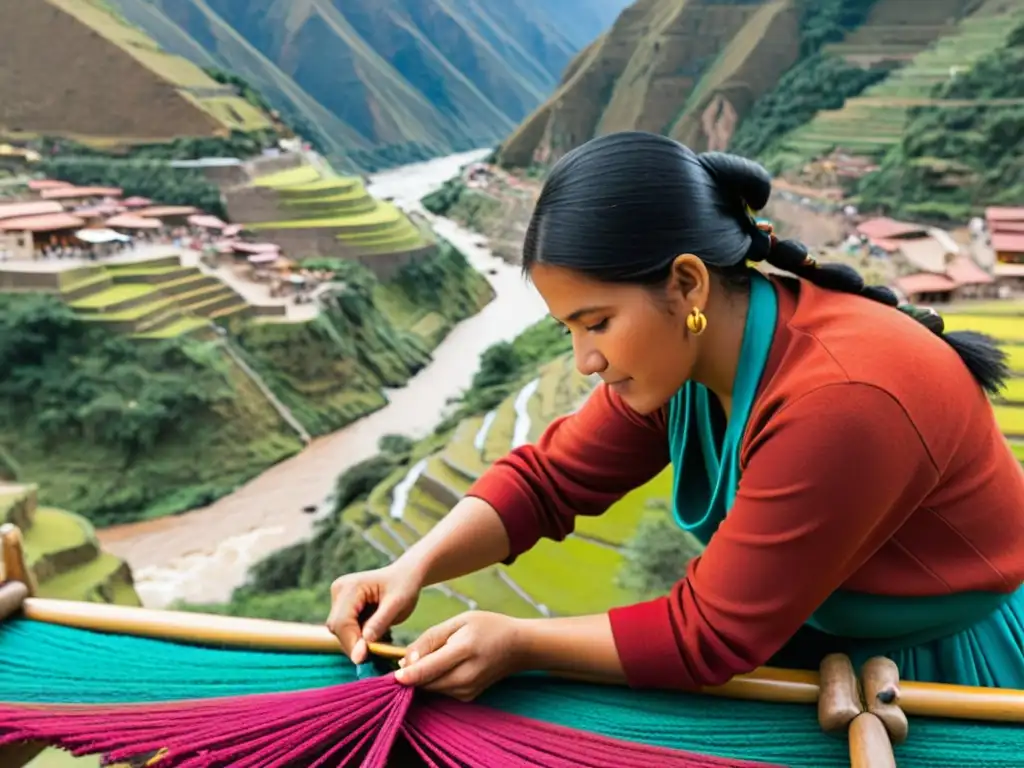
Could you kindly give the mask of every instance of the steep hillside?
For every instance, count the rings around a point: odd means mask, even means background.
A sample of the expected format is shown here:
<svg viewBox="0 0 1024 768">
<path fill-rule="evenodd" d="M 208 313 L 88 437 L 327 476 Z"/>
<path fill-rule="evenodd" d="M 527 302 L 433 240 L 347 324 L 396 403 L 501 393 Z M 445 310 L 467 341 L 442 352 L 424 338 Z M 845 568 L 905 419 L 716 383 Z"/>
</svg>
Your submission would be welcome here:
<svg viewBox="0 0 1024 768">
<path fill-rule="evenodd" d="M 620 14 L 612 29 L 581 52 L 565 72 L 558 90 L 503 143 L 501 163 L 514 166 L 549 163 L 565 152 L 596 135 L 619 130 L 638 129 L 673 135 L 698 148 L 721 147 L 727 141 L 737 120 L 797 59 L 798 51 L 792 40 L 798 36 L 800 18 L 797 0 L 746 0 L 742 2 L 706 2 L 702 0 L 639 0 Z"/>
<path fill-rule="evenodd" d="M 112 0 L 124 15 L 169 49 L 198 63 L 234 71 L 254 84 L 297 129 L 334 158 L 347 157 L 350 166 L 366 169 L 489 144 L 503 136 L 550 92 L 584 35 L 596 34 L 624 3 L 620 0 L 562 0 L 553 4 L 534 0 L 482 3 L 475 0 L 304 0 Z M 586 9 L 577 24 L 571 18 L 576 8 Z"/>
<path fill-rule="evenodd" d="M 240 317 L 227 322 L 227 337 L 208 340 L 183 336 L 141 342 L 81 316 L 54 295 L 0 292 L 0 370 L 11 374 L 0 378 L 0 478 L 42 484 L 42 502 L 75 510 L 95 523 L 104 525 L 180 512 L 212 501 L 302 448 L 302 442 L 238 360 L 246 362 L 311 435 L 320 435 L 341 427 L 387 404 L 383 388 L 401 386 L 430 359 L 431 351 L 456 322 L 476 312 L 493 296 L 488 285 L 455 250 L 444 244 L 432 257 L 409 264 L 386 283 L 352 262 L 319 265 L 336 269 L 344 285 L 324 300 L 324 311 L 311 322 L 260 324 Z"/>
<path fill-rule="evenodd" d="M 760 0 L 638 0 L 621 14 L 612 28 L 579 54 L 566 70 L 556 92 L 509 136 L 501 148 L 498 161 L 506 167 L 546 166 L 572 148 L 597 135 L 620 130 L 644 130 L 670 135 L 697 150 L 729 150 L 759 159 L 775 171 L 800 173 L 805 165 L 837 150 L 878 159 L 902 140 L 915 141 L 907 119 L 914 107 L 959 108 L 958 100 L 934 94 L 932 90 L 960 77 L 959 99 L 983 105 L 964 93 L 963 75 L 987 53 L 1003 45 L 1024 8 L 1013 0 Z M 989 96 L 983 106 L 1011 107 L 1010 96 Z M 1015 83 L 1021 73 L 1003 62 L 1002 80 Z"/>
<path fill-rule="evenodd" d="M 184 136 L 203 137 L 226 136 L 234 131 L 253 132 L 271 128 L 270 118 L 238 94 L 233 87 L 221 85 L 188 60 L 163 52 L 153 40 L 116 16 L 100 0 L 9 0 L 4 6 L 0 35 L 0 133 L 22 138 L 61 136 L 102 147 L 155 142 Z"/>
</svg>

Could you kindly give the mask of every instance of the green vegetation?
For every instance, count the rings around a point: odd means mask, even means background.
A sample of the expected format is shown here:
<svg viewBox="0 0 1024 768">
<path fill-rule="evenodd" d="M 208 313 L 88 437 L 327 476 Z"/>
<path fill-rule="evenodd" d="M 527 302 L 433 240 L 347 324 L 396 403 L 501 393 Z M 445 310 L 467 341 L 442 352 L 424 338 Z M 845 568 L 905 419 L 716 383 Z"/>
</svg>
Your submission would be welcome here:
<svg viewBox="0 0 1024 768">
<path fill-rule="evenodd" d="M 937 220 L 962 220 L 991 204 L 1017 204 L 1024 196 L 1024 169 L 1019 161 L 1024 152 L 1024 79 L 1018 75 L 1024 68 L 1024 15 L 1007 35 L 1005 27 L 991 32 L 1005 35 L 1005 44 L 976 61 L 969 70 L 932 88 L 933 104 L 911 108 L 900 142 L 886 155 L 878 171 L 862 179 L 859 190 L 862 206 L 882 209 L 900 215 Z M 1005 25 L 1009 20 L 996 18 Z"/>
<path fill-rule="evenodd" d="M 366 269 L 350 261 L 312 261 L 311 266 L 334 270 L 338 287 L 322 297 L 322 313 L 305 323 L 258 323 L 231 309 L 241 300 L 220 282 L 171 260 L 79 268 L 61 275 L 65 300 L 39 294 L 0 294 L 0 368 L 16 372 L 0 383 L 0 473 L 15 479 L 44 482 L 44 503 L 75 509 L 99 525 L 175 513 L 211 502 L 300 448 L 299 441 L 224 347 L 225 342 L 252 367 L 311 435 L 320 435 L 337 429 L 385 405 L 382 388 L 400 386 L 429 361 L 431 351 L 457 322 L 475 313 L 493 297 L 490 286 L 450 244 L 442 243 L 433 254 L 403 266 L 392 280 L 382 284 Z M 187 333 L 209 328 L 212 319 L 225 325 L 226 335 Z M 148 340 L 142 345 L 125 334 Z"/>
<path fill-rule="evenodd" d="M 840 40 L 851 30 L 863 24 L 876 0 L 858 0 L 854 2 L 801 0 L 799 4 L 800 14 L 800 58 L 779 80 L 776 86 L 759 98 L 732 138 L 729 150 L 751 157 L 762 157 L 788 132 L 805 123 L 821 110 L 838 109 L 849 98 L 886 75 L 887 67 L 865 69 L 842 58 L 823 54 L 822 47 Z"/>
<path fill-rule="evenodd" d="M 46 176 L 81 185 L 98 185 L 121 187 L 127 196 L 142 196 L 170 205 L 188 205 L 218 216 L 224 216 L 225 212 L 218 188 L 198 170 L 177 169 L 158 159 L 121 159 L 97 156 L 79 156 L 63 154 L 40 161 L 39 168 Z"/>
<path fill-rule="evenodd" d="M 478 231 L 486 231 L 488 222 L 501 213 L 502 207 L 499 201 L 487 194 L 467 187 L 460 176 L 447 180 L 441 188 L 423 198 L 421 202 L 428 211 L 436 215 L 452 218 L 469 228 Z"/>
<path fill-rule="evenodd" d="M 476 313 L 493 297 L 489 285 L 452 245 L 445 243 L 432 255 L 406 265 L 387 283 L 379 283 L 369 271 L 352 262 L 318 259 L 305 262 L 308 267 L 333 270 L 340 287 L 322 298 L 322 311 L 316 319 L 303 323 L 251 323 L 242 319 L 228 323 L 230 334 L 247 361 L 312 435 L 320 435 L 337 429 L 387 404 L 381 388 L 401 386 L 430 360 L 430 351 L 446 336 L 454 324 Z"/>
<path fill-rule="evenodd" d="M 11 373 L 0 384 L 0 442 L 17 463 L 19 481 L 43 481 L 42 502 L 75 510 L 100 525 L 178 512 L 212 501 L 300 448 L 298 441 L 251 382 L 215 344 L 182 338 L 139 344 L 99 325 L 84 322 L 53 296 L 0 294 L 0 368 Z"/>
</svg>

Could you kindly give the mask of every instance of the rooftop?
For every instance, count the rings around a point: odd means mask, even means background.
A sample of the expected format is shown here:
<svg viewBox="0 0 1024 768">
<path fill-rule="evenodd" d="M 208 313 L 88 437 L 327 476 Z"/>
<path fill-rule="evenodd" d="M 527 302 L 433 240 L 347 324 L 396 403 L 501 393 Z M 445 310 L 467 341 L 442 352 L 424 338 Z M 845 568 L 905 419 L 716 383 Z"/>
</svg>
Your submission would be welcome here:
<svg viewBox="0 0 1024 768">
<path fill-rule="evenodd" d="M 954 290 L 958 286 L 955 282 L 945 275 L 926 273 L 918 273 L 898 278 L 895 282 L 900 291 L 907 295 L 926 293 L 942 293 Z"/>
<path fill-rule="evenodd" d="M 920 225 L 897 221 L 887 217 L 878 217 L 863 222 L 857 226 L 857 230 L 860 234 L 870 238 L 887 239 L 914 236 L 923 236 L 927 234 L 927 228 Z"/>
<path fill-rule="evenodd" d="M 985 214 L 985 218 L 990 222 L 1003 222 L 1007 221 L 1020 222 L 1024 222 L 1024 207 L 993 206 L 986 209 Z"/>
<path fill-rule="evenodd" d="M 0 230 L 10 231 L 44 232 L 83 227 L 86 222 L 82 219 L 67 213 L 54 213 L 42 215 L 7 219 L 0 221 Z"/>
<path fill-rule="evenodd" d="M 59 202 L 53 201 L 37 201 L 31 202 L 0 204 L 0 220 L 23 217 L 63 212 L 63 207 Z"/>
<path fill-rule="evenodd" d="M 73 199 L 91 197 L 119 197 L 123 192 L 122 188 L 113 187 L 91 186 L 87 187 L 67 186 L 59 187 L 41 190 L 41 197 L 46 200 L 52 200 Z"/>
<path fill-rule="evenodd" d="M 994 251 L 1001 252 L 1024 253 L 1024 233 L 996 232 L 991 235 L 991 245 Z"/>
</svg>

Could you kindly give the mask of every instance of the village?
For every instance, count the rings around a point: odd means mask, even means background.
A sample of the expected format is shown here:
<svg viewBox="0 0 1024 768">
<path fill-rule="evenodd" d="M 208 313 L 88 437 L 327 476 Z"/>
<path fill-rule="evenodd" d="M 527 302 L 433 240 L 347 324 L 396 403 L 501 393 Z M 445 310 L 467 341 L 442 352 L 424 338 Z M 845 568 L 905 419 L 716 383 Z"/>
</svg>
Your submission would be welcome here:
<svg viewBox="0 0 1024 768">
<path fill-rule="evenodd" d="M 843 201 L 841 191 L 834 187 L 820 189 L 776 180 L 775 191 L 767 212 L 783 236 L 801 239 L 824 260 L 841 261 L 859 269 L 868 281 L 886 283 L 906 302 L 925 305 L 945 305 L 960 301 L 1019 298 L 1024 288 L 1024 206 L 987 206 L 983 215 L 954 228 L 901 221 L 885 216 L 864 215 Z M 517 246 L 508 243 L 525 235 L 528 212 L 540 191 L 537 180 L 516 175 L 488 163 L 477 163 L 464 168 L 461 179 L 466 189 L 489 201 L 498 212 L 483 220 L 485 230 L 495 241 L 512 245 L 502 252 L 508 259 Z"/>
</svg>

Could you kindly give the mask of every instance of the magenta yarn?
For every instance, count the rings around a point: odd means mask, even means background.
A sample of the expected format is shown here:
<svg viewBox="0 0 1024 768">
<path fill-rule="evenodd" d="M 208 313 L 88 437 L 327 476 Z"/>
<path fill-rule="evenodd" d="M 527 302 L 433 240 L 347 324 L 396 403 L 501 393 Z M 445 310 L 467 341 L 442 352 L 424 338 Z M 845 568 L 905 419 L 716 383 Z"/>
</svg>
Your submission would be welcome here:
<svg viewBox="0 0 1024 768">
<path fill-rule="evenodd" d="M 42 742 L 67 749 L 76 755 L 103 754 L 115 761 L 166 749 L 155 768 L 204 768 L 229 765 L 233 768 L 260 768 L 300 764 L 313 768 L 360 765 L 366 768 L 384 768 L 396 740 L 402 736 L 429 766 L 444 768 L 520 766 L 524 768 L 595 768 L 614 765 L 620 768 L 751 768 L 765 764 L 693 754 L 610 738 L 509 714 L 488 707 L 417 693 L 388 675 L 326 688 L 294 692 L 140 705 L 0 705 L 0 746 L 26 741 Z"/>
</svg>

